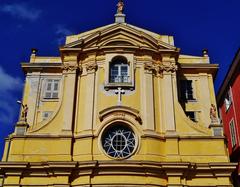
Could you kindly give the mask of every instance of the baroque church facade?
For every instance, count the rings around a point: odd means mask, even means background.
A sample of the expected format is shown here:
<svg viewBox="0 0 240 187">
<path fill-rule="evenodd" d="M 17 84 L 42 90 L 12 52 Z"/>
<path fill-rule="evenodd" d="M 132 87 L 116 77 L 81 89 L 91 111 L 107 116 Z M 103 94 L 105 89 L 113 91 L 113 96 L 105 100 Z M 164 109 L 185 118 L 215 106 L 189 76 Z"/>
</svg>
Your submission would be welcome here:
<svg viewBox="0 0 240 187">
<path fill-rule="evenodd" d="M 230 163 L 222 132 L 222 128 L 217 117 L 216 104 L 213 81 L 219 65 L 211 64 L 206 49 L 201 56 L 193 56 L 181 54 L 179 48 L 175 47 L 173 37 L 159 34 L 126 23 L 123 11 L 123 2 L 119 1 L 117 14 L 115 16 L 115 23 L 75 35 L 67 36 L 65 45 L 60 48 L 60 57 L 48 57 L 38 56 L 36 50 L 32 50 L 30 61 L 21 64 L 26 76 L 21 113 L 14 132 L 6 139 L 4 155 L 0 164 L 0 170 L 2 186 L 40 187 L 133 187 L 138 186 L 161 187 L 187 187 L 232 186 L 230 178 L 232 171 L 236 168 L 235 164 Z"/>
</svg>

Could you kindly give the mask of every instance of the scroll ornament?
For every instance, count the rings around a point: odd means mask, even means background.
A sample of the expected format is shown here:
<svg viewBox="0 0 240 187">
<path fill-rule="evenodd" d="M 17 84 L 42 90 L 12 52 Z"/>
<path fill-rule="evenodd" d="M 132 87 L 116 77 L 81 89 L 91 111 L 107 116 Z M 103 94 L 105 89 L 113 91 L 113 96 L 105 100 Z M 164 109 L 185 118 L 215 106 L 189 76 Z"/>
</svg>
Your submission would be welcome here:
<svg viewBox="0 0 240 187">
<path fill-rule="evenodd" d="M 79 65 L 73 64 L 75 65 L 68 64 L 64 64 L 62 67 L 62 69 L 66 72 L 73 72 L 77 70 L 78 68 L 81 72 L 82 70 L 82 69 L 81 65 Z"/>
<path fill-rule="evenodd" d="M 144 67 L 146 70 L 151 71 L 157 76 L 158 76 L 162 77 L 163 75 L 164 70 L 166 72 L 172 72 L 172 73 L 178 70 L 178 68 L 176 64 L 171 63 L 167 65 L 165 65 L 161 63 L 160 64 L 146 63 Z"/>
<path fill-rule="evenodd" d="M 88 63 L 86 66 L 86 70 L 89 72 L 90 71 L 96 71 L 98 67 L 97 64 L 98 63 L 93 62 L 92 63 Z"/>
</svg>

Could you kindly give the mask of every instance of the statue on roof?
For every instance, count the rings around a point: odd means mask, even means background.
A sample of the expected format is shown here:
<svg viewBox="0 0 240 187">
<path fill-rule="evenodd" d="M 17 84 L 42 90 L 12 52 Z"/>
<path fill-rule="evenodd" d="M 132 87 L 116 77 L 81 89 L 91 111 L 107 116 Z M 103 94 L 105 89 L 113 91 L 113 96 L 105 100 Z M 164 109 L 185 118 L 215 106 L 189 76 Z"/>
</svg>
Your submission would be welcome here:
<svg viewBox="0 0 240 187">
<path fill-rule="evenodd" d="M 123 14 L 124 6 L 123 0 L 119 0 L 119 1 L 117 5 L 117 14 Z"/>
</svg>

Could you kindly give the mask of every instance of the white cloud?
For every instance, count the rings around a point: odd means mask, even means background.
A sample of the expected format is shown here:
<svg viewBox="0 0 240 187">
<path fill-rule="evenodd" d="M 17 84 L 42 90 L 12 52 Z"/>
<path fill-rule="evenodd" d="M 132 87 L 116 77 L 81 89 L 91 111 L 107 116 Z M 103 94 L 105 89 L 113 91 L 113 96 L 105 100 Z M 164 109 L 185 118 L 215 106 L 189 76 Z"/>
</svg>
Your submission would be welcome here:
<svg viewBox="0 0 240 187">
<path fill-rule="evenodd" d="M 6 73 L 0 65 L 0 125 L 4 124 L 7 125 L 11 125 L 16 121 L 14 121 L 16 116 L 18 115 L 19 111 L 18 112 L 19 107 L 16 101 L 18 98 L 20 94 L 23 87 L 23 82 L 19 77 L 15 77 L 11 75 Z"/>
<path fill-rule="evenodd" d="M 66 26 L 61 25 L 57 25 L 56 28 L 56 32 L 54 32 L 58 35 L 65 35 L 65 36 L 73 34 L 71 33 L 73 32 L 65 27 Z"/>
<path fill-rule="evenodd" d="M 4 71 L 2 67 L 0 67 L 0 93 L 3 93 L 11 91 L 18 90 L 21 88 L 22 88 L 22 84 L 23 84 L 20 78 L 16 77 L 14 77 L 8 74 Z"/>
<path fill-rule="evenodd" d="M 7 4 L 0 6 L 0 11 L 10 15 L 14 17 L 15 17 L 28 20 L 33 21 L 37 20 L 40 16 L 41 12 L 41 10 L 36 9 L 29 6 L 25 4 L 20 4 L 14 3 L 16 4 Z"/>
<path fill-rule="evenodd" d="M 61 25 L 57 25 L 56 28 L 55 33 L 57 36 L 58 37 L 57 40 L 58 45 L 62 45 L 65 41 L 66 36 L 73 34 L 73 33 L 69 28 L 68 30 L 65 26 Z"/>
</svg>

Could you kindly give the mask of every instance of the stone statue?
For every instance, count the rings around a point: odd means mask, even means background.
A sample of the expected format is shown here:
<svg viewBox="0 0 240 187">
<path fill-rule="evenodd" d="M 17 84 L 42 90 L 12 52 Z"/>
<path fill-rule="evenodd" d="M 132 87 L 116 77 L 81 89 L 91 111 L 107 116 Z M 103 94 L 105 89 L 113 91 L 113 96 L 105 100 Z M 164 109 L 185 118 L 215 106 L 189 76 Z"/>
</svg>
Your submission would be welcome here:
<svg viewBox="0 0 240 187">
<path fill-rule="evenodd" d="M 123 0 L 119 0 L 119 1 L 117 5 L 117 12 L 118 14 L 122 14 L 124 9 L 124 5 Z"/>
<path fill-rule="evenodd" d="M 21 120 L 25 121 L 26 122 L 27 122 L 27 118 L 28 108 L 27 104 L 23 105 L 25 104 L 21 104 L 22 108 L 21 116 Z"/>
<path fill-rule="evenodd" d="M 216 106 L 213 104 L 211 104 L 210 110 L 210 114 L 211 122 L 216 122 L 217 120 Z"/>
</svg>

